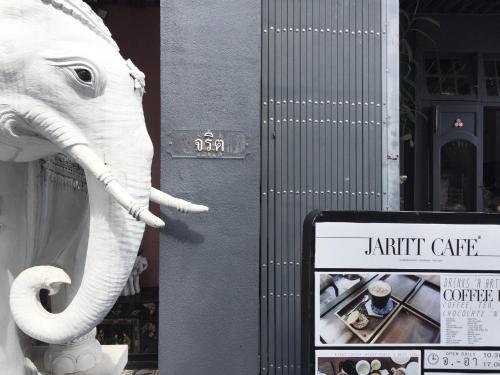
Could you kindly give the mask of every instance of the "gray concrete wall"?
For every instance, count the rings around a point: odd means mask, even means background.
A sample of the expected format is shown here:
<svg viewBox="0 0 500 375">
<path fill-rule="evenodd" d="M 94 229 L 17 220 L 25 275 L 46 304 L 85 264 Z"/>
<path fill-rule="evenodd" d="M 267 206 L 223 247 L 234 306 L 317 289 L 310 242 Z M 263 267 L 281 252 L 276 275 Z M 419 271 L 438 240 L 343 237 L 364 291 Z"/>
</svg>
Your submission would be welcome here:
<svg viewBox="0 0 500 375">
<path fill-rule="evenodd" d="M 162 141 L 173 129 L 212 130 L 242 130 L 247 136 L 250 155 L 241 160 L 172 159 L 162 144 L 162 167 L 161 184 L 163 190 L 190 200 L 202 202 L 212 207 L 210 213 L 199 216 L 187 216 L 171 211 L 163 210 L 162 215 L 168 225 L 161 234 L 160 285 L 160 371 L 162 375 L 256 374 L 258 364 L 259 306 L 259 256 L 260 130 L 259 125 L 260 75 L 260 0 L 162 0 Z"/>
</svg>

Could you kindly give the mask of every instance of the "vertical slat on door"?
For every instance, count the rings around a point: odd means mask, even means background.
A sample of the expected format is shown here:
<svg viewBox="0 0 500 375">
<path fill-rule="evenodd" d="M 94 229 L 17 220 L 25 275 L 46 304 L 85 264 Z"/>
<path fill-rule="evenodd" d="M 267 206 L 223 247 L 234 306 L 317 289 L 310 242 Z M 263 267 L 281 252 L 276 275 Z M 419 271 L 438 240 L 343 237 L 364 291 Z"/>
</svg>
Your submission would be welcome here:
<svg viewBox="0 0 500 375">
<path fill-rule="evenodd" d="M 326 176 L 325 169 L 326 162 L 325 158 L 326 150 L 324 116 L 325 81 L 325 35 L 324 17 L 325 15 L 325 0 L 318 0 L 318 24 L 317 29 L 319 29 L 318 33 L 318 46 L 319 50 L 318 63 L 318 97 L 316 101 L 317 112 L 317 116 L 314 123 L 317 130 L 319 140 L 318 149 L 319 156 L 318 165 L 318 176 L 317 181 L 318 185 L 316 188 L 315 193 L 318 197 L 318 202 L 317 204 L 320 209 L 325 209 L 325 199 L 324 195 L 325 187 L 325 180 Z"/>
<path fill-rule="evenodd" d="M 294 336 L 294 331 L 291 323 L 294 319 L 294 306 L 291 302 L 290 292 L 294 287 L 294 276 L 293 269 L 290 271 L 290 262 L 294 260 L 294 243 L 294 220 L 295 216 L 294 207 L 294 155 L 295 119 L 294 114 L 295 110 L 294 89 L 295 84 L 294 79 L 294 56 L 295 50 L 294 46 L 295 30 L 295 12 L 294 0 L 289 0 L 287 12 L 288 16 L 288 66 L 287 71 L 288 93 L 288 122 L 287 145 L 287 184 L 286 188 L 287 196 L 287 222 L 286 233 L 287 245 L 286 250 L 287 254 L 287 258 L 283 267 L 286 271 L 286 280 L 284 295 L 284 302 L 287 307 L 286 328 L 287 334 L 284 340 L 284 348 L 287 358 L 284 367 L 288 374 L 290 373 L 290 366 L 293 361 L 293 355 L 290 351 L 290 346 Z"/>
<path fill-rule="evenodd" d="M 334 149 L 332 146 L 332 101 L 333 97 L 332 76 L 332 66 L 331 62 L 332 56 L 332 0 L 326 0 L 324 20 L 325 34 L 325 54 L 324 58 L 325 80 L 324 113 L 325 135 L 324 137 L 326 145 L 325 164 L 325 207 L 332 207 L 332 156 Z"/>
<path fill-rule="evenodd" d="M 344 35 L 343 31 L 344 27 L 344 4 L 345 0 L 338 0 L 337 5 L 337 22 L 338 27 L 337 34 L 337 64 L 337 78 L 338 91 L 337 106 L 338 111 L 337 124 L 337 155 L 338 159 L 337 168 L 338 184 L 337 188 L 338 200 L 338 209 L 343 210 L 345 206 L 343 197 L 344 185 L 344 158 L 345 154 L 344 149 L 345 142 L 344 137 L 344 75 L 344 55 L 345 51 L 344 40 Z"/>
<path fill-rule="evenodd" d="M 313 170 L 313 183 L 312 187 L 313 201 L 313 207 L 319 207 L 319 196 L 320 174 L 320 155 L 321 147 L 320 142 L 319 119 L 319 108 L 320 86 L 320 31 L 319 33 L 320 25 L 319 21 L 320 17 L 320 0 L 313 0 L 313 54 L 312 58 L 313 62 L 313 85 L 312 89 L 313 107 L 313 112 L 311 126 L 313 130 L 313 146 L 312 144 L 313 156 L 312 162 Z"/>
<path fill-rule="evenodd" d="M 343 6 L 344 10 L 343 15 L 343 39 L 344 43 L 343 56 L 344 57 L 343 62 L 344 69 L 343 74 L 343 109 L 344 113 L 343 130 L 344 147 L 343 164 L 343 195 L 344 209 L 350 209 L 350 204 L 349 190 L 350 188 L 349 176 L 350 170 L 350 131 L 349 127 L 350 123 L 350 104 L 349 100 L 350 90 L 350 83 L 351 79 L 350 74 L 350 34 L 349 30 L 350 0 L 343 0 Z"/>
<path fill-rule="evenodd" d="M 361 27 L 362 37 L 362 95 L 361 99 L 362 105 L 362 129 L 363 177 L 362 184 L 363 206 L 364 208 L 369 207 L 369 136 L 368 138 L 369 130 L 369 109 L 368 104 L 369 100 L 368 95 L 369 87 L 368 83 L 369 71 L 369 61 L 368 28 L 368 0 L 362 0 L 363 5 L 362 16 L 362 25 Z"/>
<path fill-rule="evenodd" d="M 384 127 L 388 111 L 384 107 L 387 95 L 386 56 L 388 43 L 384 36 L 387 8 L 395 6 L 387 0 L 263 0 L 262 75 L 262 185 L 261 268 L 262 272 L 261 295 L 261 372 L 271 374 L 300 374 L 301 368 L 301 296 L 300 271 L 302 236 L 302 222 L 306 214 L 314 209 L 363 210 L 381 210 L 389 175 L 385 172 L 388 131 Z"/>
<path fill-rule="evenodd" d="M 300 215 L 296 229 L 300 232 L 303 232 L 297 228 L 301 228 L 301 223 L 307 212 L 306 206 L 307 178 L 306 166 L 307 134 L 307 111 L 306 107 L 307 99 L 307 57 L 305 52 L 307 51 L 307 0 L 300 0 L 300 31 L 301 35 L 300 40 L 300 129 L 300 186 L 299 190 L 300 208 Z M 296 283 L 297 289 L 295 293 L 295 314 L 296 318 L 295 329 L 295 369 L 298 374 L 301 370 L 300 362 L 301 354 L 301 338 L 300 333 L 301 325 L 300 318 L 301 310 L 300 287 L 300 254 L 297 260 L 298 265 L 295 269 L 296 275 Z M 302 234 L 299 241 L 302 242 Z"/>
<path fill-rule="evenodd" d="M 349 172 L 348 176 L 349 182 L 348 186 L 349 206 L 350 209 L 356 209 L 356 197 L 355 193 L 356 175 L 356 128 L 355 130 L 356 112 L 355 106 L 356 100 L 356 66 L 355 59 L 356 55 L 355 40 L 355 30 L 356 8 L 356 4 L 355 0 L 349 0 L 349 24 L 348 28 L 349 42 L 349 81 L 348 92 L 349 120 L 348 124 L 349 130 Z"/>
<path fill-rule="evenodd" d="M 268 250 L 269 254 L 268 275 L 268 290 L 267 294 L 268 298 L 268 361 L 266 365 L 271 375 L 275 374 L 275 323 L 275 301 L 274 297 L 275 283 L 275 251 L 276 253 L 275 241 L 275 159 L 276 104 L 275 103 L 276 91 L 275 87 L 276 83 L 275 79 L 276 59 L 276 12 L 277 2 L 274 0 L 269 0 L 269 34 L 269 94 L 269 131 L 267 135 L 269 152 L 268 153 L 268 188 L 268 221 L 269 225 L 268 230 Z"/>
<path fill-rule="evenodd" d="M 332 37 L 331 69 L 332 73 L 332 96 L 331 103 L 332 113 L 331 117 L 332 131 L 331 146 L 332 150 L 332 160 L 331 164 L 332 184 L 331 188 L 332 200 L 332 209 L 339 209 L 338 198 L 339 176 L 338 172 L 339 158 L 338 138 L 339 120 L 339 88 L 338 65 L 338 32 L 339 27 L 338 20 L 338 2 L 341 0 L 331 0 L 332 4 L 331 29 Z"/>
<path fill-rule="evenodd" d="M 370 203 L 369 210 L 375 210 L 375 184 L 376 162 L 375 156 L 376 154 L 374 117 L 375 117 L 374 101 L 375 99 L 375 52 L 374 33 L 375 11 L 376 6 L 374 1 L 369 1 L 369 7 L 368 14 L 369 20 L 367 32 L 368 32 L 369 54 L 369 94 L 368 102 L 369 114 L 369 122 L 368 126 L 369 130 L 369 153 L 370 171 L 369 182 L 370 186 L 369 190 L 370 196 Z"/>
<path fill-rule="evenodd" d="M 301 89 L 301 37 L 302 33 L 301 16 L 301 0 L 294 0 L 294 75 L 294 117 L 295 121 L 294 128 L 294 217 L 293 225 L 294 239 L 294 257 L 289 269 L 292 275 L 293 287 L 290 292 L 289 299 L 291 308 L 293 311 L 293 320 L 290 321 L 291 336 L 290 345 L 290 350 L 291 360 L 289 365 L 290 373 L 299 375 L 296 367 L 298 359 L 297 355 L 298 351 L 297 346 L 300 341 L 299 333 L 296 328 L 300 323 L 300 305 L 296 296 L 300 288 L 300 277 L 299 273 L 295 271 L 299 265 L 301 254 L 301 239 L 300 232 L 296 228 L 300 227 L 302 218 L 301 213 L 301 200 L 300 196 L 301 186 Z"/>
<path fill-rule="evenodd" d="M 268 314 L 268 272 L 269 252 L 270 248 L 268 242 L 268 208 L 269 204 L 268 195 L 269 188 L 268 173 L 268 164 L 271 159 L 269 156 L 269 139 L 268 139 L 270 127 L 269 120 L 269 86 L 270 82 L 269 77 L 269 39 L 272 34 L 269 29 L 269 4 L 270 0 L 263 0 L 262 5 L 262 62 L 261 66 L 262 82 L 262 91 L 261 98 L 262 102 L 261 117 L 261 193 L 261 227 L 260 250 L 260 266 L 261 272 L 260 281 L 260 291 L 259 295 L 261 304 L 260 309 L 260 343 L 259 347 L 260 351 L 260 373 L 266 373 L 268 369 L 268 335 L 268 326 L 270 318 Z"/>
<path fill-rule="evenodd" d="M 356 149 L 356 183 L 355 187 L 356 199 L 356 210 L 362 210 L 363 208 L 363 136 L 362 138 L 363 130 L 362 119 L 363 111 L 362 102 L 363 88 L 362 84 L 363 78 L 363 44 L 362 42 L 363 0 L 356 0 L 356 22 L 355 31 L 356 69 L 356 73 L 355 77 L 356 81 Z"/>
<path fill-rule="evenodd" d="M 306 106 L 307 126 L 306 138 L 307 142 L 306 149 L 306 168 L 307 182 L 306 187 L 307 191 L 306 212 L 310 211 L 313 206 L 312 194 L 313 178 L 313 170 L 312 166 L 313 160 L 313 145 L 312 138 L 313 140 L 312 124 L 313 110 L 312 106 L 313 86 L 313 4 L 314 0 L 306 0 L 307 7 L 306 14 L 306 24 L 307 28 L 306 37 L 306 62 L 305 73 L 307 78 L 306 81 Z"/>
<path fill-rule="evenodd" d="M 276 310 L 275 321 L 275 333 L 276 337 L 275 358 L 275 371 L 276 375 L 281 375 L 282 352 L 281 348 L 282 332 L 282 327 L 281 323 L 282 317 L 282 305 L 281 301 L 282 275 L 281 269 L 282 247 L 281 225 L 282 207 L 281 193 L 282 185 L 281 177 L 282 161 L 282 123 L 283 113 L 282 115 L 283 106 L 281 105 L 283 84 L 284 85 L 282 74 L 283 62 L 283 34 L 281 30 L 283 26 L 282 11 L 283 4 L 287 0 L 277 0 L 276 21 L 276 47 L 277 51 L 276 56 L 276 93 L 275 102 L 276 108 L 275 157 L 276 172 L 275 177 L 276 182 L 275 189 L 276 208 L 275 225 L 275 240 L 276 258 L 275 262 L 276 274 L 275 278 L 276 286 L 274 293 Z"/>
</svg>

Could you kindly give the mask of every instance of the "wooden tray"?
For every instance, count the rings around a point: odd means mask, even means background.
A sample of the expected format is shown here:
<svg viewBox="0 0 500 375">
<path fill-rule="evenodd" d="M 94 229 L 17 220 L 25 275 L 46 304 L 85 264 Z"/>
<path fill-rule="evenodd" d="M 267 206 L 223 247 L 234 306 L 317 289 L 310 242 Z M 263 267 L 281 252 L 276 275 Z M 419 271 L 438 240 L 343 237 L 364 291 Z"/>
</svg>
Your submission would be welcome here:
<svg viewBox="0 0 500 375">
<path fill-rule="evenodd" d="M 364 328 L 359 330 L 353 327 L 346 322 L 347 314 L 362 300 L 365 295 L 368 295 L 368 290 L 366 289 L 354 298 L 346 305 L 336 312 L 336 315 L 345 325 L 351 331 L 360 339 L 365 343 L 369 343 L 372 339 L 386 323 L 394 313 L 398 310 L 400 303 L 396 299 L 391 297 L 394 305 L 393 309 L 390 313 L 383 317 L 379 317 L 367 316 L 369 320 L 368 325 Z"/>
<path fill-rule="evenodd" d="M 415 275 L 395 274 L 389 274 L 391 275 L 386 275 L 381 278 L 391 286 L 392 290 L 392 296 L 401 301 L 405 300 L 414 290 L 418 284 L 421 280 L 421 278 Z"/>
<path fill-rule="evenodd" d="M 440 307 L 441 303 L 440 292 L 440 287 L 433 283 L 428 281 L 425 281 L 412 297 L 408 300 L 407 304 L 412 307 L 418 311 L 422 314 L 430 318 L 435 322 L 440 322 Z"/>
<path fill-rule="evenodd" d="M 397 344 L 428 344 L 439 343 L 440 339 L 440 327 L 428 319 L 414 312 L 403 306 L 391 320 L 383 331 L 381 331 L 374 341 L 378 343 Z"/>
</svg>

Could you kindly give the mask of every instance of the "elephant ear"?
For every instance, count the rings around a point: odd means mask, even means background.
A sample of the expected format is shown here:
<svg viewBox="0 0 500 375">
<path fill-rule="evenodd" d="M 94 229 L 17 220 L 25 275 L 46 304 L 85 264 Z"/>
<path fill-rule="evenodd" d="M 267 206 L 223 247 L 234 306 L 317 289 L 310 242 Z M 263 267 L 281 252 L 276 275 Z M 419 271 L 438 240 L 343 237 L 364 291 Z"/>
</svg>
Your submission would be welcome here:
<svg viewBox="0 0 500 375">
<path fill-rule="evenodd" d="M 9 105 L 5 104 L 1 104 L 1 97 L 0 99 L 0 161 L 27 162 L 43 158 L 58 152 L 57 148 L 50 142 L 33 131 L 28 121 L 21 116 Z"/>
</svg>

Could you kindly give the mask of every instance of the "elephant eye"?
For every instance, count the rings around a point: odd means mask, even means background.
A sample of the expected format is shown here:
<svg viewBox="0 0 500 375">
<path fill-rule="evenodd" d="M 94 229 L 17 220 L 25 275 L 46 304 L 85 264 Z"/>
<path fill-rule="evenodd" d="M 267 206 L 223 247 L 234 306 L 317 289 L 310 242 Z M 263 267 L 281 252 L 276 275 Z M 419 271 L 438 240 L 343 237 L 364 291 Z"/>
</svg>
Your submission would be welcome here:
<svg viewBox="0 0 500 375">
<path fill-rule="evenodd" d="M 92 73 L 87 69 L 83 68 L 78 68 L 74 70 L 76 74 L 81 81 L 85 83 L 92 83 L 93 79 Z"/>
<path fill-rule="evenodd" d="M 91 98 L 96 98 L 100 96 L 104 93 L 106 86 L 106 76 L 95 63 L 83 57 L 67 56 L 69 57 L 54 57 L 44 56 L 45 60 L 58 71 L 60 72 L 62 78 L 80 95 Z"/>
</svg>

